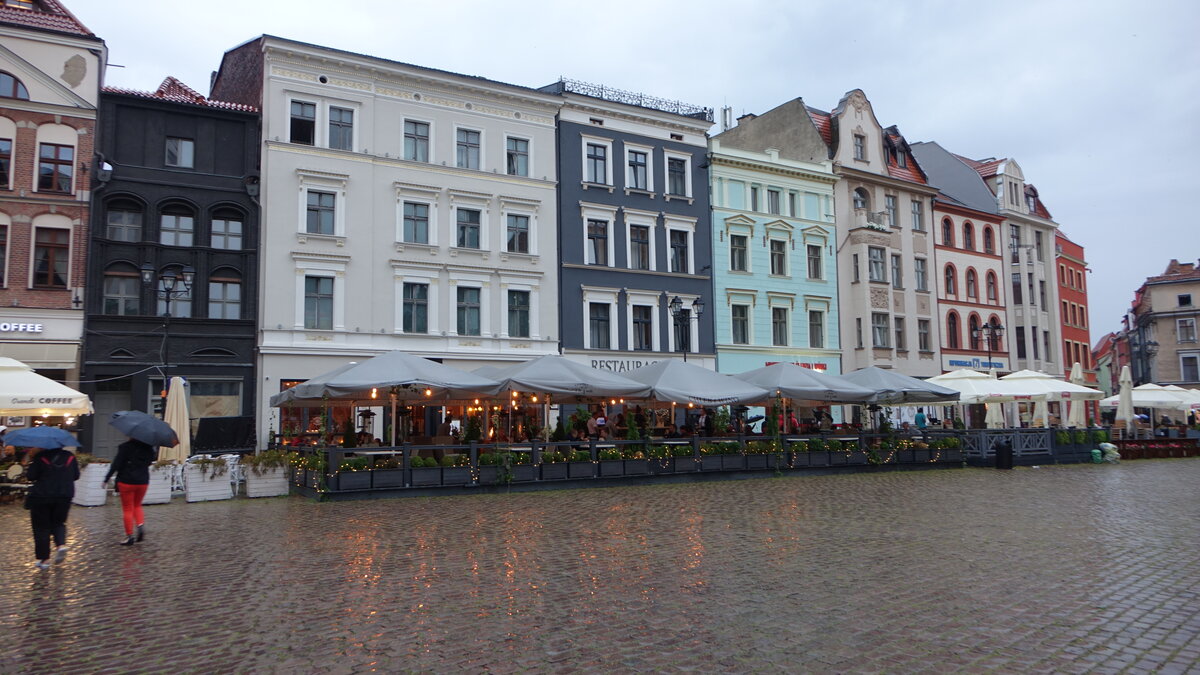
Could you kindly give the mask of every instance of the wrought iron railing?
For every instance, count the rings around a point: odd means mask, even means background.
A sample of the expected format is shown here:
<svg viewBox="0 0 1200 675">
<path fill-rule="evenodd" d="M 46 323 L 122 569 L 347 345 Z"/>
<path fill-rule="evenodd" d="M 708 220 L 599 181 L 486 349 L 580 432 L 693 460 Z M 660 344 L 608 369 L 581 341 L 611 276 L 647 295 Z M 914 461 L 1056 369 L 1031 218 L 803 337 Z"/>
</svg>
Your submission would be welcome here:
<svg viewBox="0 0 1200 675">
<path fill-rule="evenodd" d="M 704 120 L 710 122 L 714 121 L 713 108 L 692 105 L 679 101 L 666 99 L 581 81 L 562 78 L 557 84 L 560 91 L 576 93 L 609 101 L 642 107 Z"/>
</svg>

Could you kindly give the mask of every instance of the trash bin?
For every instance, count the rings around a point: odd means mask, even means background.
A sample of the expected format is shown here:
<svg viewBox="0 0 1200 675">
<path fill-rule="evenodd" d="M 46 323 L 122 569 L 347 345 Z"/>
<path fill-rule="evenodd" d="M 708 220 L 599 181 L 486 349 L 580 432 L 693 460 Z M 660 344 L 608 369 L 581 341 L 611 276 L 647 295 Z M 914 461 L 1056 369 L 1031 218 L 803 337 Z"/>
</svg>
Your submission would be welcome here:
<svg viewBox="0 0 1200 675">
<path fill-rule="evenodd" d="M 1103 462 L 1101 449 L 1095 448 L 1090 451 L 1091 453 L 1092 462 L 1097 464 Z"/>
<path fill-rule="evenodd" d="M 1009 470 L 1013 469 L 1013 449 L 1011 441 L 998 441 L 993 444 L 993 448 L 995 457 L 995 468 Z"/>
</svg>

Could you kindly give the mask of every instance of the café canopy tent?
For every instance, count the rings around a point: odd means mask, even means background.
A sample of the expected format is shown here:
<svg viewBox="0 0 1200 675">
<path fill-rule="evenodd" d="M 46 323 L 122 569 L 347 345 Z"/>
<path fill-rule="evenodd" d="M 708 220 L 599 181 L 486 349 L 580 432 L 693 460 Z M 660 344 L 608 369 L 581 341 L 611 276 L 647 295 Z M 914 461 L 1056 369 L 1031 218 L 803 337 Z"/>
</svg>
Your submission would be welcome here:
<svg viewBox="0 0 1200 675">
<path fill-rule="evenodd" d="M 1182 388 L 1176 385 L 1166 385 L 1162 388 L 1173 392 L 1181 398 L 1187 408 L 1194 409 L 1200 409 L 1200 390 Z"/>
<path fill-rule="evenodd" d="M 866 402 L 884 405 L 900 405 L 920 403 L 949 402 L 957 402 L 960 397 L 959 391 L 902 374 L 893 370 L 874 367 L 868 367 L 838 376 L 834 376 L 875 392 Z"/>
<path fill-rule="evenodd" d="M 554 401 L 559 403 L 580 402 L 600 398 L 618 397 L 645 398 L 650 395 L 651 386 L 608 371 L 599 370 L 558 355 L 546 355 L 504 368 L 486 366 L 475 371 L 499 382 L 502 389 L 552 395 Z"/>
<path fill-rule="evenodd" d="M 927 382 L 958 391 L 960 395 L 960 403 L 971 404 L 1025 400 L 1032 400 L 1033 395 L 1019 384 L 995 378 L 986 373 L 967 369 L 961 369 L 929 378 Z"/>
<path fill-rule="evenodd" d="M 78 415 L 94 413 L 91 400 L 88 396 L 34 372 L 27 364 L 10 358 L 0 357 L 0 415 L 15 416 Z"/>
<path fill-rule="evenodd" d="M 1102 391 L 1075 384 L 1062 380 L 1043 372 L 1028 370 L 1021 370 L 999 378 L 1001 381 L 1015 384 L 1024 390 L 1026 394 L 1051 400 L 1097 400 L 1105 397 Z"/>
<path fill-rule="evenodd" d="M 320 401 L 329 400 L 360 402 L 375 399 L 381 406 L 393 391 L 399 400 L 437 400 L 460 399 L 494 395 L 504 389 L 498 381 L 397 350 L 379 355 L 348 367 L 344 366 L 295 386 L 290 391 L 294 392 L 288 400 Z M 272 397 L 272 406 L 286 403 L 282 396 Z"/>
<path fill-rule="evenodd" d="M 312 378 L 301 384 L 317 385 L 323 383 L 349 369 L 357 365 L 357 362 L 350 362 L 332 370 Z M 284 404 L 298 399 L 296 387 L 292 387 L 272 396 L 269 402 L 272 407 L 277 407 Z"/>
<path fill-rule="evenodd" d="M 1148 383 L 1130 389 L 1131 401 L 1133 408 L 1146 408 L 1184 410 L 1190 406 L 1188 396 L 1153 383 Z M 1110 397 L 1100 400 L 1100 406 L 1106 408 L 1119 408 L 1121 393 L 1116 396 Z"/>
<path fill-rule="evenodd" d="M 627 372 L 626 376 L 630 379 L 651 386 L 650 397 L 666 402 L 689 403 L 702 406 L 714 406 L 742 404 L 764 401 L 770 398 L 772 392 L 729 376 L 693 364 L 671 359 L 664 359 Z"/>
<path fill-rule="evenodd" d="M 790 363 L 776 363 L 732 376 L 737 379 L 769 391 L 772 396 L 806 400 L 830 402 L 865 402 L 875 395 L 875 390 L 849 382 L 837 376 L 819 373 L 811 369 Z"/>
</svg>

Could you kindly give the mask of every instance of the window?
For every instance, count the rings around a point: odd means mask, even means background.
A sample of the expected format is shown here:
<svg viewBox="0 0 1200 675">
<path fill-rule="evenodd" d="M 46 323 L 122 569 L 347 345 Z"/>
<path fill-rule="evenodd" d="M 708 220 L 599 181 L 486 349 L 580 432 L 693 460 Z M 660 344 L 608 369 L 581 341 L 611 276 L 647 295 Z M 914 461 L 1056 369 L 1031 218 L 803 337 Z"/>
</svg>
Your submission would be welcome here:
<svg viewBox="0 0 1200 675">
<path fill-rule="evenodd" d="M 1178 342 L 1196 342 L 1196 320 L 1192 318 L 1177 319 Z"/>
<path fill-rule="evenodd" d="M 116 202 L 109 205 L 107 215 L 107 221 L 106 234 L 107 238 L 118 241 L 136 242 L 142 239 L 142 214 L 137 205 L 129 202 Z"/>
<path fill-rule="evenodd" d="M 944 219 L 942 222 L 942 243 L 946 246 L 954 246 L 954 230 L 952 221 L 949 219 Z"/>
<path fill-rule="evenodd" d="M 0 288 L 6 284 L 6 265 L 8 249 L 8 225 L 0 225 Z"/>
<path fill-rule="evenodd" d="M 914 270 L 916 290 L 921 291 L 928 291 L 927 270 L 927 261 L 923 258 L 914 258 Z"/>
<path fill-rule="evenodd" d="M 769 244 L 770 271 L 771 275 L 784 276 L 788 274 L 787 266 L 786 251 L 787 242 L 782 240 L 772 239 Z"/>
<path fill-rule="evenodd" d="M 331 235 L 335 234 L 335 211 L 336 195 L 331 193 L 309 190 L 307 194 L 306 221 L 306 232 L 310 234 Z"/>
<path fill-rule="evenodd" d="M 967 334 L 969 342 L 970 349 L 978 351 L 980 348 L 980 325 L 978 317 L 973 314 L 969 317 Z"/>
<path fill-rule="evenodd" d="M 1038 261 L 1044 262 L 1045 260 L 1044 256 L 1043 235 L 1042 231 L 1034 231 L 1035 244 L 1035 248 Z"/>
<path fill-rule="evenodd" d="M 1180 359 L 1181 375 L 1181 379 L 1186 382 L 1193 382 L 1200 381 L 1200 356 L 1194 355 L 1181 355 Z"/>
<path fill-rule="evenodd" d="M 869 261 L 869 281 L 876 282 L 886 282 L 885 267 L 885 253 L 883 248 L 875 247 L 868 247 Z"/>
<path fill-rule="evenodd" d="M 807 275 L 809 279 L 823 279 L 822 246 L 812 244 L 806 246 L 807 256 Z"/>
<path fill-rule="evenodd" d="M 690 309 L 685 307 L 682 311 L 679 316 L 675 317 L 674 322 L 675 329 L 674 334 L 674 351 L 681 351 L 685 352 L 690 350 L 691 342 L 690 336 L 691 334 L 691 313 Z"/>
<path fill-rule="evenodd" d="M 70 193 L 72 189 L 74 148 L 72 146 L 47 143 L 41 143 L 40 148 L 40 155 L 38 186 L 38 191 Z"/>
<path fill-rule="evenodd" d="M 687 160 L 682 158 L 677 158 L 669 157 L 667 160 L 667 195 L 687 196 Z"/>
<path fill-rule="evenodd" d="M 456 212 L 456 245 L 460 248 L 480 249 L 480 241 L 481 211 L 472 209 L 458 208 Z"/>
<path fill-rule="evenodd" d="M 194 141 L 190 139 L 169 137 L 166 139 L 165 154 L 165 165 L 169 167 L 188 168 L 194 168 Z"/>
<path fill-rule="evenodd" d="M 733 343 L 742 345 L 749 344 L 749 305 L 736 304 L 731 306 L 731 316 L 732 338 Z"/>
<path fill-rule="evenodd" d="M 975 269 L 968 269 L 966 273 L 966 294 L 968 298 L 978 300 L 977 275 Z"/>
<path fill-rule="evenodd" d="M 671 264 L 671 272 L 678 273 L 690 274 L 689 257 L 689 234 L 686 230 L 669 230 L 670 234 Z"/>
<path fill-rule="evenodd" d="M 481 288 L 458 287 L 457 292 L 457 331 L 458 335 L 475 336 L 481 335 Z"/>
<path fill-rule="evenodd" d="M 0 71 L 0 97 L 28 100 L 29 96 L 27 89 L 19 80 L 12 75 L 6 72 Z M 33 5 L 31 0 L 22 0 L 15 3 L 10 1 L 6 4 L 13 6 L 23 7 L 27 9 L 33 9 Z"/>
<path fill-rule="evenodd" d="M 889 339 L 890 328 L 888 315 L 884 313 L 872 313 L 872 343 L 875 348 L 890 348 Z"/>
<path fill-rule="evenodd" d="M 633 349 L 637 351 L 649 351 L 653 349 L 653 307 L 645 305 L 633 305 L 632 309 Z"/>
<path fill-rule="evenodd" d="M 608 265 L 608 222 L 600 220 L 589 220 L 587 226 L 588 247 L 587 252 L 587 264 Z"/>
<path fill-rule="evenodd" d="M 528 215 L 510 214 L 507 217 L 507 238 L 506 251 L 514 253 L 529 253 L 529 239 L 530 219 Z"/>
<path fill-rule="evenodd" d="M 1034 279 L 1034 275 L 1032 272 L 1028 274 L 1028 293 L 1029 297 L 1028 299 L 1030 304 L 1036 307 L 1035 286 Z"/>
<path fill-rule="evenodd" d="M 522 176 L 529 176 L 529 141 L 525 139 L 513 138 L 509 137 L 506 142 L 506 170 L 509 175 Z"/>
<path fill-rule="evenodd" d="M 1177 303 L 1179 307 L 1188 307 L 1192 306 L 1192 298 L 1191 294 L 1177 294 Z"/>
<path fill-rule="evenodd" d="M 825 321 L 824 312 L 815 310 L 808 311 L 809 348 L 824 348 L 825 344 L 824 335 L 825 337 Z"/>
<path fill-rule="evenodd" d="M 986 286 L 987 300 L 990 302 L 996 302 L 998 299 L 998 287 L 996 275 L 993 272 L 989 271 L 986 280 Z"/>
<path fill-rule="evenodd" d="M 1016 329 L 1016 341 L 1017 359 L 1023 359 L 1027 358 L 1027 347 L 1025 339 L 1025 328 L 1019 325 Z"/>
<path fill-rule="evenodd" d="M 1062 323 L 1069 324 L 1070 312 L 1070 303 L 1066 300 L 1061 301 L 1062 308 L 1061 306 Z"/>
<path fill-rule="evenodd" d="M 788 192 L 788 202 L 789 206 L 788 213 L 793 217 L 800 217 L 800 213 L 797 209 L 796 193 L 792 192 Z"/>
<path fill-rule="evenodd" d="M 158 294 L 157 307 L 158 316 L 188 317 L 192 317 L 192 290 L 182 282 L 182 268 L 175 267 L 168 270 L 164 270 L 164 274 L 170 272 L 175 274 L 178 280 L 175 294 L 169 299 Z"/>
<path fill-rule="evenodd" d="M 767 210 L 769 214 L 780 215 L 781 213 L 781 202 L 780 198 L 781 194 L 779 190 L 767 189 Z"/>
<path fill-rule="evenodd" d="M 1046 284 L 1045 280 L 1039 280 L 1038 285 L 1040 306 L 1044 309 L 1048 307 L 1047 303 Z"/>
<path fill-rule="evenodd" d="M 885 195 L 885 209 L 888 227 L 896 227 L 898 222 L 897 207 L 897 200 L 895 196 L 891 195 Z"/>
<path fill-rule="evenodd" d="M 911 221 L 912 229 L 916 231 L 924 231 L 923 218 L 923 202 L 918 200 L 913 200 L 911 203 Z"/>
<path fill-rule="evenodd" d="M 747 237 L 744 235 L 730 235 L 730 271 L 747 271 Z"/>
<path fill-rule="evenodd" d="M 212 248 L 227 250 L 242 250 L 243 223 L 241 215 L 230 211 L 219 211 L 212 217 L 210 243 Z"/>
<path fill-rule="evenodd" d="M 646 270 L 651 269 L 650 262 L 650 227 L 643 225 L 630 225 L 630 246 L 629 261 L 631 269 Z"/>
<path fill-rule="evenodd" d="M 1068 303 L 1069 309 L 1070 325 L 1078 325 L 1078 315 L 1077 306 L 1072 303 Z"/>
<path fill-rule="evenodd" d="M 460 168 L 480 169 L 480 141 L 481 135 L 479 131 L 459 129 L 456 136 L 456 166 Z"/>
<path fill-rule="evenodd" d="M 944 269 L 944 291 L 946 295 L 957 295 L 956 278 L 956 273 L 953 265 L 948 264 Z"/>
<path fill-rule="evenodd" d="M 9 189 L 12 172 L 11 171 L 12 143 L 11 139 L 0 138 L 0 189 Z"/>
<path fill-rule="evenodd" d="M 1011 262 L 1016 263 L 1020 263 L 1019 252 L 1021 244 L 1021 234 L 1020 225 L 1010 224 L 1010 238 Z"/>
<path fill-rule="evenodd" d="M 602 184 L 608 184 L 607 173 L 607 158 L 608 146 L 595 143 L 588 143 L 586 147 L 585 179 L 587 183 Z"/>
<path fill-rule="evenodd" d="M 589 319 L 590 349 L 611 349 L 610 332 L 610 305 L 603 303 L 589 303 Z"/>
<path fill-rule="evenodd" d="M 862 188 L 854 189 L 853 198 L 853 207 L 856 209 L 869 209 L 869 198 L 867 192 Z"/>
<path fill-rule="evenodd" d="M 405 202 L 403 206 L 403 216 L 402 235 L 405 243 L 429 244 L 429 206 L 423 203 Z"/>
<path fill-rule="evenodd" d="M 353 150 L 353 110 L 349 109 L 330 106 L 329 111 L 329 137 L 328 141 L 329 147 L 334 149 Z"/>
<path fill-rule="evenodd" d="M 530 292 L 523 290 L 508 290 L 508 333 L 510 337 L 526 338 L 530 336 Z"/>
<path fill-rule="evenodd" d="M 428 300 L 429 286 L 425 283 L 415 283 L 405 282 L 402 289 L 402 329 L 404 333 L 417 334 L 423 334 L 428 332 Z"/>
<path fill-rule="evenodd" d="M 984 252 L 991 254 L 995 254 L 994 230 L 990 227 L 985 227 L 983 233 L 983 240 Z"/>
<path fill-rule="evenodd" d="M 863 331 L 862 318 L 858 316 L 855 320 L 856 344 L 858 349 L 863 349 Z"/>
<path fill-rule="evenodd" d="M 930 332 L 930 321 L 927 319 L 917 319 L 918 333 L 918 350 L 926 352 L 931 351 Z"/>
<path fill-rule="evenodd" d="M 894 332 L 895 348 L 899 351 L 906 351 L 905 322 L 904 317 L 894 317 Z"/>
<path fill-rule="evenodd" d="M 750 189 L 750 211 L 759 211 L 759 188 L 753 185 Z"/>
<path fill-rule="evenodd" d="M 866 160 L 866 140 L 865 136 L 858 134 L 853 134 L 853 147 L 854 159 L 859 160 Z"/>
<path fill-rule="evenodd" d="M 208 293 L 208 319 L 236 320 L 241 318 L 241 286 L 240 279 L 230 276 L 214 276 L 209 278 Z"/>
<path fill-rule="evenodd" d="M 132 266 L 122 265 L 111 268 L 105 271 L 103 283 L 103 314 L 121 316 L 134 316 L 140 314 L 140 304 L 141 282 L 138 272 Z"/>
<path fill-rule="evenodd" d="M 1012 273 L 1012 302 L 1017 305 L 1023 304 L 1022 293 L 1021 273 Z"/>
<path fill-rule="evenodd" d="M 895 152 L 896 162 L 899 168 L 907 168 L 907 153 L 900 149 L 897 149 Z"/>
<path fill-rule="evenodd" d="M 648 156 L 647 152 L 639 150 L 628 150 L 628 170 L 629 170 L 627 187 L 640 190 L 649 190 L 648 173 Z"/>
<path fill-rule="evenodd" d="M 776 346 L 785 346 L 789 344 L 788 316 L 789 312 L 788 308 L 782 307 L 772 307 L 772 344 Z"/>
<path fill-rule="evenodd" d="M 404 159 L 412 161 L 423 162 L 429 162 L 429 136 L 430 128 L 428 123 L 412 121 L 404 121 Z"/>
<path fill-rule="evenodd" d="M 852 274 L 853 282 L 860 282 L 860 267 L 859 254 L 852 254 L 852 262 L 853 272 Z"/>
<path fill-rule="evenodd" d="M 293 144 L 315 145 L 315 128 L 316 108 L 315 104 L 301 101 L 292 101 L 290 108 L 290 139 Z"/>
<path fill-rule="evenodd" d="M 168 207 L 161 216 L 160 237 L 160 243 L 164 245 L 189 247 L 193 245 L 194 218 L 191 213 L 178 207 Z"/>
<path fill-rule="evenodd" d="M 949 349 L 956 349 L 960 348 L 960 341 L 959 320 L 958 315 L 954 312 L 950 312 L 947 317 L 947 327 L 946 344 Z"/>
<path fill-rule="evenodd" d="M 892 284 L 895 289 L 903 289 L 903 280 L 902 261 L 901 256 L 897 254 L 893 254 L 891 257 L 891 270 Z"/>
<path fill-rule="evenodd" d="M 963 249 L 974 251 L 975 249 L 974 225 L 968 222 L 963 224 Z"/>
</svg>

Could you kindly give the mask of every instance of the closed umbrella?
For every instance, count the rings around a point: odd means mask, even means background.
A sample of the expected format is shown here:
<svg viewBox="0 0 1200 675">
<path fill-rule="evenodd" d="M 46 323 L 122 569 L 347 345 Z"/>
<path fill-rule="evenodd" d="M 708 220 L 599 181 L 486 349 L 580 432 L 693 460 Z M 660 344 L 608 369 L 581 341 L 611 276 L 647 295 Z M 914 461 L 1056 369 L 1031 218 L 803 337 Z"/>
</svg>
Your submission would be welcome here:
<svg viewBox="0 0 1200 675">
<path fill-rule="evenodd" d="M 1049 426 L 1048 421 L 1049 417 L 1048 402 L 1044 397 L 1035 402 L 1033 415 L 1030 426 L 1043 428 Z"/>
<path fill-rule="evenodd" d="M 1119 389 L 1117 410 L 1115 417 L 1115 421 L 1123 421 L 1126 432 L 1132 431 L 1134 424 L 1133 397 L 1133 388 L 1132 377 L 1129 365 L 1123 365 L 1119 377 Z"/>
<path fill-rule="evenodd" d="M 1067 422 L 1067 427 L 1078 428 L 1082 428 L 1086 425 L 1085 414 L 1085 404 L 1079 400 L 1071 400 L 1069 415 Z M 1080 386 L 1085 386 L 1086 381 L 1083 376 L 1081 364 L 1077 361 L 1073 365 L 1069 378 L 1070 383 Z"/>
<path fill-rule="evenodd" d="M 159 460 L 171 460 L 178 463 L 186 460 L 191 455 L 190 430 L 190 422 L 187 391 L 183 378 L 177 376 L 171 378 L 165 406 L 164 420 L 174 431 L 178 439 L 178 445 L 161 447 L 158 456 Z"/>
<path fill-rule="evenodd" d="M 141 411 L 116 411 L 110 417 L 109 424 L 119 431 L 130 437 L 153 446 L 174 446 L 179 442 L 174 430 L 166 422 Z"/>
<path fill-rule="evenodd" d="M 985 421 L 987 428 L 992 429 L 1006 428 L 1006 423 L 1003 410 L 1003 404 L 998 402 L 992 402 L 986 404 L 987 411 Z"/>
<path fill-rule="evenodd" d="M 19 447 L 29 447 L 47 449 L 53 449 L 67 447 L 79 447 L 80 443 L 75 437 L 61 428 L 52 426 L 37 426 L 29 428 L 20 429 L 8 432 L 4 438 L 4 444 Z"/>
</svg>

